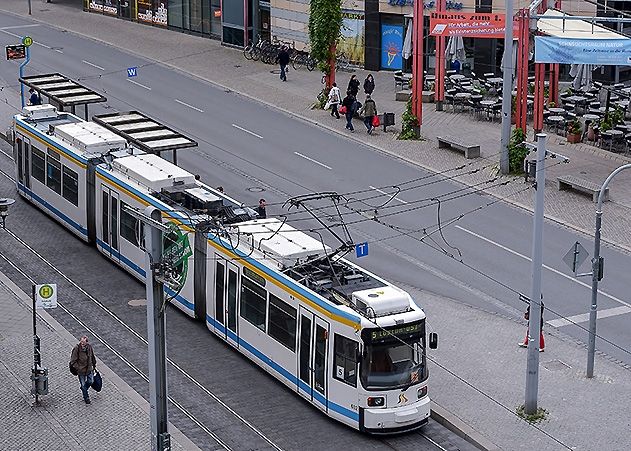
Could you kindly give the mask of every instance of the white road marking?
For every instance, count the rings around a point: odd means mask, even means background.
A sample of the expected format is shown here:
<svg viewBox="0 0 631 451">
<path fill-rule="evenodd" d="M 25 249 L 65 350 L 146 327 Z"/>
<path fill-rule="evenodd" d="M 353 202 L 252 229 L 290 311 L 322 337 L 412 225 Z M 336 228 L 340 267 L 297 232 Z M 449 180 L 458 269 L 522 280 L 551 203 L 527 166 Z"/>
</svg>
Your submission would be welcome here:
<svg viewBox="0 0 631 451">
<path fill-rule="evenodd" d="M 256 137 L 260 139 L 263 139 L 263 137 L 251 131 L 239 126 L 235 124 L 232 124 L 232 127 L 236 128 L 251 135 Z"/>
<path fill-rule="evenodd" d="M 1 28 L 0 26 L 0 32 L 7 34 L 20 39 L 23 37 L 19 35 L 5 30 L 7 29 L 5 28 L 12 28 L 14 27 L 9 27 Z M 51 47 L 45 44 L 35 41 L 34 40 L 34 44 L 48 49 L 51 49 Z M 61 53 L 64 53 L 60 51 L 58 51 Z"/>
<path fill-rule="evenodd" d="M 392 196 L 392 193 L 388 193 L 375 187 L 371 186 L 368 187 L 380 193 L 385 195 Z M 394 199 L 404 204 L 408 204 L 409 203 L 396 197 L 394 197 Z"/>
<path fill-rule="evenodd" d="M 529 257 L 500 244 L 483 236 L 457 225 L 454 227 L 480 239 L 496 246 L 510 253 L 528 261 L 532 261 Z M 543 264 L 542 267 L 554 273 L 591 290 L 591 286 L 575 278 L 553 268 L 547 265 Z M 631 308 L 631 304 L 628 303 L 614 296 L 600 290 L 598 290 L 598 293 L 624 306 Z"/>
<path fill-rule="evenodd" d="M 305 159 L 321 166 L 327 169 L 332 170 L 332 168 L 316 160 L 309 157 L 298 152 L 294 152 L 296 155 Z"/>
<path fill-rule="evenodd" d="M 62 54 L 65 53 L 61 50 L 59 49 L 54 49 L 55 52 Z"/>
<path fill-rule="evenodd" d="M 41 25 L 39 24 L 24 24 L 26 25 L 22 25 L 10 26 L 0 27 L 0 30 L 17 29 L 23 28 L 38 27 Z"/>
<path fill-rule="evenodd" d="M 131 79 L 127 78 L 127 81 L 131 83 L 141 87 L 148 90 L 152 90 L 152 88 L 135 81 Z"/>
<path fill-rule="evenodd" d="M 5 30 L 6 29 L 0 28 L 0 32 L 2 32 L 6 34 L 10 35 L 14 37 L 20 38 L 23 37 L 19 35 Z"/>
<path fill-rule="evenodd" d="M 106 70 L 102 67 L 88 61 L 84 60 L 82 60 L 83 63 L 98 69 L 104 71 Z"/>
<path fill-rule="evenodd" d="M 182 101 L 178 99 L 174 99 L 175 101 L 176 102 L 180 104 L 202 113 L 204 112 L 203 110 L 189 104 Z"/>
<path fill-rule="evenodd" d="M 589 313 L 585 313 L 563 318 L 548 321 L 545 323 L 557 328 L 577 323 L 583 323 L 589 321 Z M 608 317 L 621 315 L 631 313 L 631 308 L 624 306 L 618 307 L 602 310 L 597 311 L 597 318 L 600 319 Z"/>
</svg>

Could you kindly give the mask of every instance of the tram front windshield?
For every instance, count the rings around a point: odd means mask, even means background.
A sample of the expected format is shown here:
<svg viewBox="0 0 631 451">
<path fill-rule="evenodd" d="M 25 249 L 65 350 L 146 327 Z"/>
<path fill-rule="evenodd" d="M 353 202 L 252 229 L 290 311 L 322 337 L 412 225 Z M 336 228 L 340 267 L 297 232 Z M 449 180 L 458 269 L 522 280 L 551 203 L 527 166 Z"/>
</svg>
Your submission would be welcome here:
<svg viewBox="0 0 631 451">
<path fill-rule="evenodd" d="M 425 348 L 425 325 L 423 321 L 408 325 L 379 329 L 368 329 L 361 332 L 365 344 L 360 373 L 362 384 L 366 389 L 371 390 L 397 389 L 419 383 L 427 377 L 426 371 Z"/>
</svg>

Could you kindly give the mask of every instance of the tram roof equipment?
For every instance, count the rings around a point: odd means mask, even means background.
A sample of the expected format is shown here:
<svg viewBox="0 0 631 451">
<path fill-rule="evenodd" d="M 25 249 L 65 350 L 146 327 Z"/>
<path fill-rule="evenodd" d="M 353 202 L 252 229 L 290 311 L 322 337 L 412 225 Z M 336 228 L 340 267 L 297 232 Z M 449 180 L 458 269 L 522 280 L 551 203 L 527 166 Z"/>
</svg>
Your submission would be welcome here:
<svg viewBox="0 0 631 451">
<path fill-rule="evenodd" d="M 194 147 L 199 144 L 192 139 L 155 120 L 140 112 L 136 111 L 130 111 L 126 112 L 120 112 L 97 115 L 93 116 L 93 121 L 121 136 L 140 149 L 148 153 L 160 154 L 165 151 L 173 151 L 173 162 L 177 165 L 177 157 L 176 150 L 184 148 Z"/>
</svg>

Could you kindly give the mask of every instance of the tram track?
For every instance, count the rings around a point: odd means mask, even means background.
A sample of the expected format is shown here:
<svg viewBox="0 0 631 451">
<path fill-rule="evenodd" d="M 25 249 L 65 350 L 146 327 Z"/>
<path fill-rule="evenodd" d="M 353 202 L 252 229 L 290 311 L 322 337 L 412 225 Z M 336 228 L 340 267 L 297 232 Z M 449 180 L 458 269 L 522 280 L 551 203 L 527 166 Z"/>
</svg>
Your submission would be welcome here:
<svg viewBox="0 0 631 451">
<path fill-rule="evenodd" d="M 48 260 L 7 227 L 6 232 L 24 248 L 50 269 L 78 291 L 129 333 L 146 346 L 148 346 L 148 341 L 128 324 L 95 297 L 86 291 L 54 264 Z M 206 395 L 228 412 L 242 424 L 252 431 L 270 447 L 278 451 L 283 449 L 209 389 L 183 368 L 171 359 L 167 357 L 167 363 Z M 139 367 L 117 350 L 115 346 L 64 305 L 61 301 L 58 306 L 78 324 L 94 336 L 111 352 L 135 373 L 148 383 L 150 378 Z M 169 395 L 169 401 L 184 415 L 217 443 L 223 449 L 229 451 L 234 450 L 227 443 L 211 430 L 188 409 Z M 34 279 L 21 268 L 0 252 L 0 257 L 19 274 L 31 284 L 36 283 Z M 1 168 L 0 174 L 15 184 L 15 179 Z M 0 153 L 13 161 L 13 156 L 0 149 Z"/>
</svg>

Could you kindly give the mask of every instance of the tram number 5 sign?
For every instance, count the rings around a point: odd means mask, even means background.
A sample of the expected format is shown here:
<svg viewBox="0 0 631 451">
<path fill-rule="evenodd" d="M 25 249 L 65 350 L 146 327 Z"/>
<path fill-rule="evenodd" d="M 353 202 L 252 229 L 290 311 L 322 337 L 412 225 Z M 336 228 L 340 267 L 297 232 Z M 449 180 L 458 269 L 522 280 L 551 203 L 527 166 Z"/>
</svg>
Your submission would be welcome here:
<svg viewBox="0 0 631 451">
<path fill-rule="evenodd" d="M 37 309 L 49 309 L 57 307 L 57 284 L 43 284 L 35 286 L 36 306 Z"/>
</svg>

